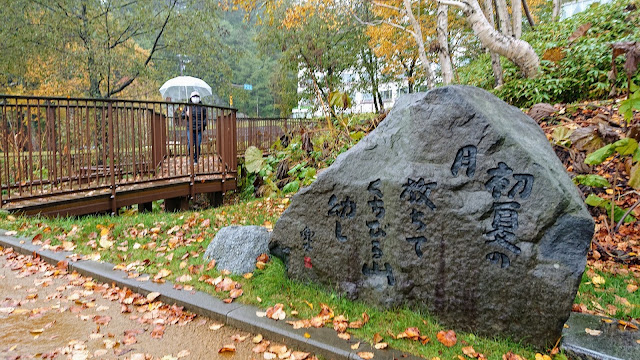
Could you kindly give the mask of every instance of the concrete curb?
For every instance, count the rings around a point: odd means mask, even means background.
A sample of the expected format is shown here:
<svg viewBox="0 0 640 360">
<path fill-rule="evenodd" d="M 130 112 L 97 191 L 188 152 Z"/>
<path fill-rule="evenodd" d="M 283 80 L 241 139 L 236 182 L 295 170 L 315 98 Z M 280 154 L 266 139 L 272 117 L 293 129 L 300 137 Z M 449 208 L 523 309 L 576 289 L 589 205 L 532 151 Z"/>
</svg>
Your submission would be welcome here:
<svg viewBox="0 0 640 360">
<path fill-rule="evenodd" d="M 173 283 L 168 281 L 162 284 L 150 282 L 140 282 L 134 279 L 129 279 L 124 272 L 113 270 L 114 265 L 102 262 L 81 260 L 75 262 L 69 261 L 68 267 L 70 271 L 76 271 L 81 274 L 104 283 L 114 283 L 121 288 L 126 287 L 145 296 L 152 291 L 161 293 L 159 300 L 169 304 L 176 304 L 192 312 L 215 320 L 248 332 L 261 334 L 272 341 L 282 342 L 301 351 L 310 352 L 325 359 L 344 360 L 360 360 L 358 352 L 374 352 L 374 359 L 403 359 L 410 360 L 419 358 L 394 350 L 376 350 L 368 343 L 362 342 L 358 350 L 351 350 L 350 345 L 358 341 L 354 338 L 349 342 L 339 339 L 333 329 L 325 328 L 294 329 L 283 321 L 275 321 L 271 319 L 256 317 L 256 312 L 265 310 L 253 306 L 236 303 L 226 304 L 220 300 L 206 293 L 198 291 L 190 292 L 173 289 Z M 31 239 L 7 236 L 5 230 L 0 230 L 0 246 L 7 248 L 13 248 L 15 252 L 26 255 L 36 254 L 45 261 L 53 265 L 67 258 L 72 252 L 54 252 L 42 249 L 38 246 L 31 244 Z M 309 334 L 309 339 L 304 336 L 305 332 Z"/>
</svg>

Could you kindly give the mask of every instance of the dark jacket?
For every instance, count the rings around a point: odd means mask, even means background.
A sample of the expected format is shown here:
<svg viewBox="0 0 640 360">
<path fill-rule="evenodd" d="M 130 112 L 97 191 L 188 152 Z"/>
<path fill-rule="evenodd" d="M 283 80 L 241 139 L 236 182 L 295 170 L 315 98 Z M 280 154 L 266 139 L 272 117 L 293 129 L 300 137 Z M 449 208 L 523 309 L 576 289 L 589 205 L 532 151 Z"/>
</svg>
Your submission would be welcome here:
<svg viewBox="0 0 640 360">
<path fill-rule="evenodd" d="M 181 117 L 184 119 L 190 120 L 191 125 L 191 129 L 199 131 L 205 130 L 207 126 L 207 114 L 206 107 L 198 104 L 189 104 L 182 112 Z"/>
</svg>

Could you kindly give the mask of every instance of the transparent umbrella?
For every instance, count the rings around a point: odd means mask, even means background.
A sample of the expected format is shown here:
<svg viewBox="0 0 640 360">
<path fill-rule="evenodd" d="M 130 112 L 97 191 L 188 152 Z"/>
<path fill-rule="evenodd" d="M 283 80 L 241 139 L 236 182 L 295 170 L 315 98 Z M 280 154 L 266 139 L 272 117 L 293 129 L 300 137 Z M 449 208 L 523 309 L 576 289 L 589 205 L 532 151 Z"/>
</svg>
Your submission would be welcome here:
<svg viewBox="0 0 640 360">
<path fill-rule="evenodd" d="M 201 79 L 189 76 L 179 76 L 166 81 L 159 90 L 163 98 L 169 98 L 173 101 L 187 100 L 192 91 L 198 91 L 201 97 L 210 96 L 213 94 L 210 86 L 206 82 Z"/>
</svg>

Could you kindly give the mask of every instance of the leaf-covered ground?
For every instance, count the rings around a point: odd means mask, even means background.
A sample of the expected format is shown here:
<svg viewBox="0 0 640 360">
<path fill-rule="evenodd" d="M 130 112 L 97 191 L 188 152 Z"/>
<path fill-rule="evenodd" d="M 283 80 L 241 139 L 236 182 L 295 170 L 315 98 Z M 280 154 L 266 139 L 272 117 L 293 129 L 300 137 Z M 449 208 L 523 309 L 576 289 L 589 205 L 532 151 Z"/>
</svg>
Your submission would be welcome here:
<svg viewBox="0 0 640 360">
<path fill-rule="evenodd" d="M 639 138 L 638 125 L 628 125 L 618 111 L 620 99 L 596 102 L 587 102 L 570 105 L 536 106 L 529 113 L 539 122 L 560 158 L 583 194 L 596 224 L 594 237 L 588 255 L 587 267 L 574 306 L 575 311 L 615 317 L 624 320 L 640 320 L 640 257 L 640 207 L 640 193 L 631 178 L 640 174 L 637 169 L 638 159 L 633 157 L 638 153 L 637 142 Z M 616 151 L 603 153 L 601 159 L 597 159 L 598 151 L 609 144 L 628 144 Z"/>
</svg>

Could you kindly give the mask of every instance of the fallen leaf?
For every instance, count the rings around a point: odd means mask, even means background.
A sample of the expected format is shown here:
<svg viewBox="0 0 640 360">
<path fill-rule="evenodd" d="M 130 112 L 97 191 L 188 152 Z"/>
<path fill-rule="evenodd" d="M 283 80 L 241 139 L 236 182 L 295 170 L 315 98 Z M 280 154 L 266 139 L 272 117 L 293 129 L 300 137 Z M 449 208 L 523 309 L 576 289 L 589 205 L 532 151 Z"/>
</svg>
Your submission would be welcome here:
<svg viewBox="0 0 640 360">
<path fill-rule="evenodd" d="M 585 328 L 585 332 L 590 335 L 594 336 L 598 336 L 603 332 L 599 330 L 594 330 L 589 328 Z"/>
<path fill-rule="evenodd" d="M 374 348 L 378 350 L 386 349 L 388 347 L 388 343 L 384 342 L 381 342 L 374 345 Z"/>
<path fill-rule="evenodd" d="M 467 356 L 473 358 L 474 358 L 478 357 L 478 353 L 474 350 L 472 346 L 462 347 L 462 352 Z"/>
<path fill-rule="evenodd" d="M 111 317 L 106 315 L 102 315 L 102 316 L 97 315 L 93 317 L 93 320 L 96 324 L 101 325 L 106 325 L 111 321 Z"/>
<path fill-rule="evenodd" d="M 352 345 L 351 344 L 351 349 L 353 350 L 357 350 L 360 346 L 360 342 L 358 342 L 356 343 Z"/>
<path fill-rule="evenodd" d="M 628 284 L 626 288 L 627 290 L 627 292 L 632 293 L 636 291 L 637 289 L 638 291 L 638 286 L 634 284 Z"/>
<path fill-rule="evenodd" d="M 224 326 L 224 324 L 222 323 L 214 323 L 208 328 L 211 330 L 218 330 Z"/>
<path fill-rule="evenodd" d="M 595 275 L 591 280 L 593 284 L 597 286 L 603 285 L 607 282 L 606 281 L 602 276 L 598 275 Z"/>
<path fill-rule="evenodd" d="M 154 280 L 158 280 L 165 277 L 166 277 L 172 274 L 171 270 L 167 269 L 160 269 L 160 271 L 154 276 Z"/>
<path fill-rule="evenodd" d="M 376 344 L 382 341 L 383 339 L 383 338 L 379 333 L 375 333 L 373 337 L 374 344 Z"/>
<path fill-rule="evenodd" d="M 289 359 L 292 360 L 303 360 L 307 359 L 310 355 L 310 353 L 303 352 L 299 351 L 293 351 Z"/>
<path fill-rule="evenodd" d="M 241 289 L 231 289 L 229 295 L 232 299 L 235 299 L 242 295 L 243 294 L 243 290 Z"/>
<path fill-rule="evenodd" d="M 30 330 L 30 333 L 33 335 L 38 335 L 42 333 L 43 331 L 44 333 L 44 328 L 40 328 L 38 329 L 34 329 Z"/>
<path fill-rule="evenodd" d="M 374 354 L 371 352 L 358 352 L 357 355 L 361 358 L 365 360 L 373 359 L 374 358 Z"/>
<path fill-rule="evenodd" d="M 256 344 L 260 343 L 263 339 L 263 336 L 260 334 L 256 335 L 252 340 L 252 341 L 255 345 Z"/>
<path fill-rule="evenodd" d="M 438 341 L 447 347 L 451 347 L 455 345 L 457 342 L 456 333 L 452 330 L 448 330 L 450 331 L 440 331 L 437 333 L 437 337 Z"/>
<path fill-rule="evenodd" d="M 223 345 L 223 347 L 219 349 L 218 353 L 233 352 L 237 351 L 235 345 L 231 344 L 226 344 L 228 345 Z"/>
<path fill-rule="evenodd" d="M 153 302 L 156 299 L 161 295 L 159 292 L 150 292 L 146 297 L 149 302 Z"/>
<path fill-rule="evenodd" d="M 242 276 L 246 279 L 251 279 L 253 277 L 253 273 L 249 272 L 250 273 L 246 273 Z"/>
<path fill-rule="evenodd" d="M 524 360 L 524 358 L 519 355 L 512 353 L 514 352 L 509 351 L 508 353 L 504 354 L 503 353 L 502 360 Z"/>
<path fill-rule="evenodd" d="M 264 355 L 264 359 L 269 360 L 274 359 L 278 356 L 274 353 L 268 352 L 264 352 L 263 357 Z"/>
<path fill-rule="evenodd" d="M 270 345 L 270 342 L 268 341 L 262 341 L 253 348 L 252 351 L 255 353 L 264 353 Z"/>
<path fill-rule="evenodd" d="M 237 334 L 235 334 L 231 336 L 231 340 L 235 341 L 236 342 L 242 342 L 246 340 L 246 338 L 250 335 L 244 335 L 244 336 Z"/>
<path fill-rule="evenodd" d="M 190 275 L 186 274 L 177 278 L 176 281 L 181 282 L 188 282 L 192 280 L 192 277 Z"/>
<path fill-rule="evenodd" d="M 187 350 L 183 350 L 179 352 L 176 356 L 178 358 L 180 358 L 185 357 L 190 355 L 190 352 Z"/>
<path fill-rule="evenodd" d="M 338 333 L 338 335 L 337 335 L 339 338 L 347 341 L 350 340 L 351 336 L 350 334 L 345 332 L 346 333 Z"/>
</svg>

